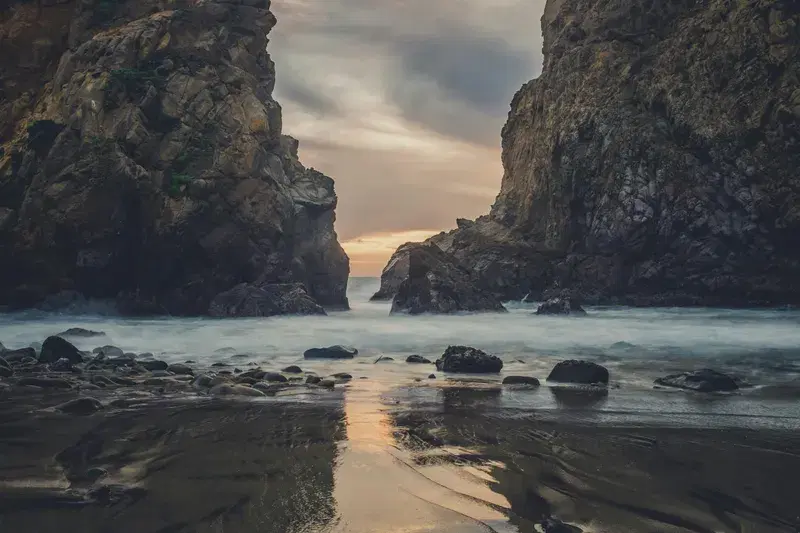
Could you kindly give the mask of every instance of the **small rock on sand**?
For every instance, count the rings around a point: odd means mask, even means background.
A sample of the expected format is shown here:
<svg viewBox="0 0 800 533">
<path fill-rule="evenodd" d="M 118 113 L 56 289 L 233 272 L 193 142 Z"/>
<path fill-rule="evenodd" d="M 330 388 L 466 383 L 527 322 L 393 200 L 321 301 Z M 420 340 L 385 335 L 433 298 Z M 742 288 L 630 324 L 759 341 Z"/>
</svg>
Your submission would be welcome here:
<svg viewBox="0 0 800 533">
<path fill-rule="evenodd" d="M 332 389 L 335 387 L 335 381 L 332 379 L 323 379 L 317 384 L 321 387 Z"/>
<path fill-rule="evenodd" d="M 436 375 L 434 374 L 430 374 L 428 377 L 428 379 L 436 379 Z"/>
<path fill-rule="evenodd" d="M 290 365 L 282 370 L 283 372 L 290 373 L 301 373 L 303 372 L 301 368 L 299 366 L 295 365 Z"/>
<path fill-rule="evenodd" d="M 265 397 L 264 393 L 251 387 L 243 385 L 237 385 L 222 384 L 212 387 L 209 393 L 214 396 L 235 396 L 258 397 Z"/>
<path fill-rule="evenodd" d="M 193 369 L 185 364 L 177 363 L 178 364 L 173 364 L 168 367 L 169 371 L 175 374 L 182 375 L 193 375 L 194 373 Z"/>
<path fill-rule="evenodd" d="M 582 384 L 602 384 L 607 385 L 609 380 L 609 372 L 605 367 L 589 361 L 575 360 L 567 360 L 558 363 L 553 369 L 547 378 L 547 381 Z"/>
<path fill-rule="evenodd" d="M 311 375 L 313 376 L 308 376 L 306 379 L 306 383 L 309 384 L 319 384 L 322 380 L 319 376 L 315 376 Z"/>
<path fill-rule="evenodd" d="M 431 364 L 432 362 L 426 358 L 419 355 L 411 355 L 407 357 L 406 361 L 407 363 L 420 364 Z"/>
<path fill-rule="evenodd" d="M 508 376 L 503 379 L 502 384 L 505 385 L 521 385 L 538 386 L 541 384 L 537 378 L 528 376 Z"/>
<path fill-rule="evenodd" d="M 331 377 L 336 379 L 343 380 L 349 380 L 353 379 L 353 377 L 350 373 L 340 372 L 342 373 L 337 373 L 332 375 Z"/>
<path fill-rule="evenodd" d="M 55 407 L 56 410 L 69 414 L 78 415 L 89 415 L 103 408 L 101 402 L 94 398 L 88 397 L 81 397 L 61 404 Z"/>
<path fill-rule="evenodd" d="M 312 348 L 304 352 L 304 357 L 307 359 L 314 359 L 318 358 L 325 359 L 352 359 L 359 352 L 354 348 L 338 345 L 322 348 Z"/>
</svg>

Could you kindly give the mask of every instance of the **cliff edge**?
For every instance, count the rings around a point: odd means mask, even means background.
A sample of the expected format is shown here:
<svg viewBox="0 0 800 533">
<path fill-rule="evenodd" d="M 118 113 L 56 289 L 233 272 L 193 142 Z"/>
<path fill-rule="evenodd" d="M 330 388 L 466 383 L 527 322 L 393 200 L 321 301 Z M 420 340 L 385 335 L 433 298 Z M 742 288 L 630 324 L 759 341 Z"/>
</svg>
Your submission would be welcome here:
<svg viewBox="0 0 800 533">
<path fill-rule="evenodd" d="M 274 65 L 267 51 L 267 35 L 276 22 L 268 0 L 45 0 L 11 3 L 0 16 L 0 44 L 5 52 L 0 59 L 0 146 L 0 304 L 15 308 L 44 305 L 57 307 L 78 298 L 114 299 L 122 312 L 191 315 L 207 315 L 213 298 L 235 287 L 282 285 L 290 295 L 305 291 L 321 306 L 345 308 L 349 260 L 338 242 L 333 228 L 337 201 L 332 179 L 298 162 L 298 141 L 282 134 L 281 108 L 272 96 L 275 80 Z"/>
<path fill-rule="evenodd" d="M 522 87 L 513 99 L 502 137 L 504 175 L 499 195 L 488 216 L 459 223 L 459 229 L 429 239 L 485 276 L 495 292 L 505 298 L 538 297 L 550 290 L 572 289 L 590 302 L 641 305 L 776 305 L 800 303 L 800 54 L 800 4 L 792 0 L 548 0 L 542 21 L 545 59 L 541 76 Z"/>
</svg>

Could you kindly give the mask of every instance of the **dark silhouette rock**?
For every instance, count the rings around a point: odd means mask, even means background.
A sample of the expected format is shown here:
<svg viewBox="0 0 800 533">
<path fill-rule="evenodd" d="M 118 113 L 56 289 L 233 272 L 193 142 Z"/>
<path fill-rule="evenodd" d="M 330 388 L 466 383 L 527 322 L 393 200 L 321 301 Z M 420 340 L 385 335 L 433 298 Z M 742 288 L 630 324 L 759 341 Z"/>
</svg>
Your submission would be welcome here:
<svg viewBox="0 0 800 533">
<path fill-rule="evenodd" d="M 558 363 L 553 369 L 547 378 L 547 381 L 581 384 L 602 384 L 607 385 L 609 380 L 609 372 L 605 367 L 589 361 L 571 360 L 567 360 Z"/>
<path fill-rule="evenodd" d="M 449 346 L 441 357 L 435 363 L 438 370 L 447 372 L 466 373 L 499 373 L 503 366 L 503 363 L 501 359 L 493 355 L 488 354 L 478 349 L 464 346 Z"/>
<path fill-rule="evenodd" d="M 307 359 L 352 359 L 359 352 L 354 348 L 337 345 L 324 348 L 312 348 L 304 352 L 304 357 Z"/>
<path fill-rule="evenodd" d="M 567 298 L 553 298 L 539 305 L 536 312 L 537 315 L 571 315 L 582 316 L 586 315 L 586 311 L 574 300 Z"/>
<path fill-rule="evenodd" d="M 105 333 L 100 331 L 95 331 L 82 328 L 70 328 L 66 330 L 55 335 L 57 336 L 64 337 L 68 337 L 89 338 L 96 337 L 105 336 Z"/>
<path fill-rule="evenodd" d="M 36 351 L 32 348 L 28 347 L 14 350 L 6 350 L 3 354 L 3 358 L 9 363 L 15 364 L 19 363 L 25 359 L 31 358 L 35 359 L 37 356 Z"/>
<path fill-rule="evenodd" d="M 302 284 L 277 284 L 260 286 L 245 284 L 241 284 L 231 289 L 219 294 L 212 300 L 209 310 L 209 315 L 216 317 L 265 317 L 279 315 L 326 315 L 324 309 L 309 296 Z"/>
<path fill-rule="evenodd" d="M 541 384 L 537 378 L 529 376 L 506 376 L 501 383 L 504 385 L 519 385 L 538 386 Z"/>
<path fill-rule="evenodd" d="M 41 352 L 38 358 L 40 363 L 54 363 L 60 359 L 64 358 L 73 364 L 83 363 L 83 357 L 80 351 L 73 345 L 61 337 L 55 336 L 51 336 L 44 341 Z"/>
<path fill-rule="evenodd" d="M 419 314 L 426 313 L 447 314 L 452 313 L 485 311 L 502 312 L 506 311 L 499 299 L 493 294 L 483 289 L 480 281 L 461 265 L 437 246 L 422 244 L 407 248 L 408 268 L 407 275 L 399 285 L 393 297 L 391 314 Z"/>
<path fill-rule="evenodd" d="M 406 361 L 407 363 L 418 364 L 431 364 L 432 362 L 426 358 L 423 357 L 419 355 L 411 355 L 407 357 Z"/>
<path fill-rule="evenodd" d="M 303 372 L 301 368 L 299 366 L 295 365 L 290 365 L 282 370 L 283 372 L 290 373 L 301 373 Z"/>
<path fill-rule="evenodd" d="M 279 373 L 275 372 L 268 372 L 264 375 L 263 380 L 269 382 L 275 382 L 284 383 L 288 382 L 288 378 Z"/>
<path fill-rule="evenodd" d="M 168 369 L 169 365 L 165 361 L 157 360 L 147 360 L 143 361 L 139 361 L 138 364 L 144 368 L 149 371 L 163 371 Z"/>
<path fill-rule="evenodd" d="M 738 390 L 740 387 L 735 378 L 719 372 L 709 369 L 702 369 L 696 371 L 679 373 L 656 379 L 655 384 L 663 386 L 691 390 L 701 392 L 726 392 Z"/>
</svg>

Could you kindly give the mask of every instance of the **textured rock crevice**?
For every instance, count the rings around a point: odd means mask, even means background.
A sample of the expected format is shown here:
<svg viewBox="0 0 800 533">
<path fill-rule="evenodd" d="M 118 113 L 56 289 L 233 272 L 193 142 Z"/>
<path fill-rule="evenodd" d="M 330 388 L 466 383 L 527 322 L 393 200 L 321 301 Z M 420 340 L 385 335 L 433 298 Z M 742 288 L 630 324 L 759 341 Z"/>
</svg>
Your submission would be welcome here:
<svg viewBox="0 0 800 533">
<path fill-rule="evenodd" d="M 266 50 L 267 35 L 276 22 L 267 0 L 208 0 L 171 2 L 168 9 L 158 1 L 69 0 L 44 6 L 37 16 L 35 3 L 14 4 L 11 14 L 1 19 L 0 42 L 22 48 L 25 40 L 47 42 L 45 59 L 30 68 L 8 57 L 2 58 L 4 105 L 14 110 L 0 126 L 0 251 L 6 259 L 0 269 L 0 304 L 26 308 L 67 290 L 91 298 L 115 299 L 121 311 L 135 313 L 207 314 L 213 298 L 243 283 L 257 288 L 273 284 L 300 283 L 315 302 L 326 307 L 345 308 L 349 262 L 333 231 L 337 200 L 332 179 L 298 162 L 298 141 L 282 134 L 281 107 L 272 97 L 275 80 L 274 64 Z M 58 21 L 69 31 L 51 34 Z"/>
<path fill-rule="evenodd" d="M 558 287 L 582 292 L 587 303 L 602 302 L 642 305 L 776 305 L 800 303 L 800 249 L 797 245 L 800 220 L 800 4 L 789 0 L 602 0 L 549 0 L 542 21 L 545 57 L 542 76 L 524 85 L 514 97 L 502 137 L 504 175 L 500 193 L 488 216 L 430 240 L 485 275 L 497 294 L 507 299 Z M 487 250 L 487 240 L 503 245 L 503 250 Z"/>
</svg>

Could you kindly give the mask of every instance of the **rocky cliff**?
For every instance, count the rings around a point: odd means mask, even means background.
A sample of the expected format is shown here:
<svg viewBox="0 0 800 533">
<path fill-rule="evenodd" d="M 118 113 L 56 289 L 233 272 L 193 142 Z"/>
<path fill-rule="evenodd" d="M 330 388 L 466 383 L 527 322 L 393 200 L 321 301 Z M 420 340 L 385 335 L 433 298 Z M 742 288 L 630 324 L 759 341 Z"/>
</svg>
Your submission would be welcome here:
<svg viewBox="0 0 800 533">
<path fill-rule="evenodd" d="M 793 0 L 548 0 L 542 22 L 545 58 L 542 75 L 524 86 L 514 97 L 502 137 L 504 174 L 501 191 L 489 215 L 474 222 L 461 222 L 457 230 L 430 239 L 487 276 L 498 295 L 516 299 L 531 291 L 534 298 L 549 290 L 573 289 L 590 301 L 639 305 L 775 305 L 800 303 L 800 37 L 800 3 Z"/>
<path fill-rule="evenodd" d="M 115 299 L 121 311 L 135 313 L 207 314 L 214 296 L 244 284 L 257 288 L 280 283 L 297 293 L 297 282 L 322 306 L 345 307 L 349 261 L 338 242 L 333 226 L 337 200 L 332 179 L 298 162 L 298 141 L 282 134 L 281 108 L 272 96 L 275 79 L 274 65 L 267 51 L 267 35 L 276 22 L 268 0 L 43 0 L 4 4 L 0 18 L 1 75 L 0 122 L 0 305 L 26 307 L 47 302 L 57 305 L 78 297 Z"/>
</svg>

